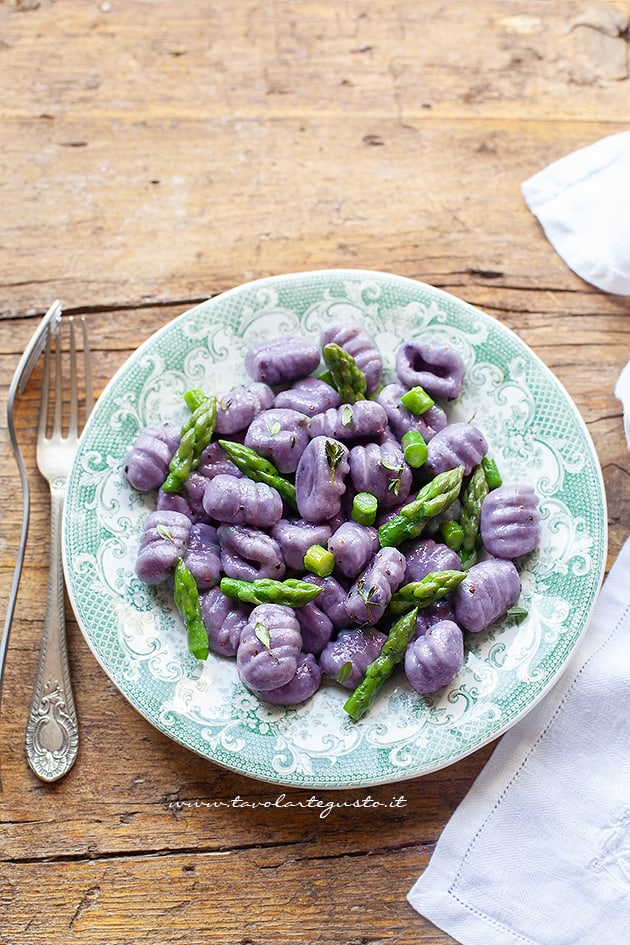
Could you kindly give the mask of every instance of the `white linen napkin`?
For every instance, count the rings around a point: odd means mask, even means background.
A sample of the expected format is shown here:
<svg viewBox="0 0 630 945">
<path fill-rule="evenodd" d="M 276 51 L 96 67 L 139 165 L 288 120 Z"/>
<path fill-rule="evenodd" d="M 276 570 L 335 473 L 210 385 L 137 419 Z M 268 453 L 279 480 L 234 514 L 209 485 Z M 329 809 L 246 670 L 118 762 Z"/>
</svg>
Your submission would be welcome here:
<svg viewBox="0 0 630 945">
<path fill-rule="evenodd" d="M 445 828 L 427 868 L 408 895 L 411 906 L 464 945 L 619 945 L 630 942 L 630 542 L 629 538 L 605 582 L 588 629 L 563 676 L 546 697 L 502 739 L 482 773 Z"/>
<path fill-rule="evenodd" d="M 582 278 L 606 292 L 630 296 L 630 131 L 625 131 L 602 139 L 561 158 L 536 174 L 521 185 L 522 194 L 529 208 L 540 222 L 549 241 L 568 266 Z"/>
</svg>

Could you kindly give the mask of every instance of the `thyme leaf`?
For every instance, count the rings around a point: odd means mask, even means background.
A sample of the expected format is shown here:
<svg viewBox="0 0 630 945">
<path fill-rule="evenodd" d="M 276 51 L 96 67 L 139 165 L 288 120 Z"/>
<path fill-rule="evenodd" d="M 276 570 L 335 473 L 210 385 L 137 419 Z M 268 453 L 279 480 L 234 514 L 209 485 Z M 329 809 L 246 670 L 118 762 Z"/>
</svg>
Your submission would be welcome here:
<svg viewBox="0 0 630 945">
<path fill-rule="evenodd" d="M 345 455 L 345 448 L 341 444 L 331 440 L 326 440 L 325 447 L 326 457 L 328 465 L 331 471 L 331 481 L 334 485 L 335 473 Z"/>
</svg>

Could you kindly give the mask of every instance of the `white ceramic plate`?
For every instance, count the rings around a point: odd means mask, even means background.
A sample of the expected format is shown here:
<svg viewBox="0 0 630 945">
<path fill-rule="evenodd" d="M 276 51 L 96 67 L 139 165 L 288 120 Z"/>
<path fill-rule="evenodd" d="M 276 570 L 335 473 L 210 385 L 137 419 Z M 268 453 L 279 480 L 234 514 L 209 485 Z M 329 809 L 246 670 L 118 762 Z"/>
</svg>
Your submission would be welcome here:
<svg viewBox="0 0 630 945">
<path fill-rule="evenodd" d="M 584 630 L 603 575 L 606 553 L 606 509 L 600 467 L 585 425 L 564 388 L 518 337 L 495 320 L 450 295 L 410 279 L 372 272 L 340 270 L 287 275 L 247 284 L 197 306 L 161 329 L 133 354 L 103 392 L 84 433 L 69 483 L 63 542 L 67 586 L 79 624 L 100 665 L 128 700 L 160 731 L 215 763 L 267 782 L 306 788 L 362 787 L 416 777 L 450 764 L 496 738 L 525 714 L 555 682 Z M 338 318 L 360 322 L 376 340 L 391 376 L 394 353 L 403 340 L 421 335 L 449 341 L 463 356 L 467 370 L 463 394 L 449 409 L 454 419 L 473 419 L 486 436 L 506 482 L 531 482 L 540 497 L 542 536 L 540 548 L 523 562 L 521 602 L 529 614 L 521 624 L 501 621 L 488 632 L 467 638 L 465 666 L 451 687 L 428 699 L 413 693 L 400 674 L 391 679 L 372 710 L 357 724 L 341 709 L 348 693 L 330 680 L 307 704 L 285 709 L 264 705 L 238 682 L 234 661 L 211 655 L 203 665 L 188 654 L 180 620 L 167 590 L 149 590 L 135 577 L 134 562 L 143 520 L 154 501 L 131 490 L 122 471 L 126 450 L 140 429 L 149 423 L 186 415 L 181 396 L 191 386 L 219 393 L 246 379 L 242 363 L 247 348 L 260 340 L 291 332 L 317 338 L 323 326 Z"/>
</svg>

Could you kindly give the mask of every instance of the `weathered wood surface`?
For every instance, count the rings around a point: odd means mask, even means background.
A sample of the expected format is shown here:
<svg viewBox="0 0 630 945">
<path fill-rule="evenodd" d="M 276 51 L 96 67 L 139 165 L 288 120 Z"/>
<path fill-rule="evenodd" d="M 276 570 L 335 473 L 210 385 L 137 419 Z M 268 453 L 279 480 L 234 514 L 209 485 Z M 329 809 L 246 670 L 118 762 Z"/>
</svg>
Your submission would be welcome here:
<svg viewBox="0 0 630 945">
<path fill-rule="evenodd" d="M 630 301 L 601 294 L 572 274 L 550 247 L 520 197 L 520 183 L 556 157 L 630 125 L 629 46 L 630 3 L 501 0 L 276 2 L 5 0 L 0 5 L 0 385 L 3 412 L 0 416 L 0 604 L 4 615 L 22 514 L 3 410 L 10 378 L 40 314 L 59 296 L 67 311 L 87 312 L 95 351 L 94 377 L 101 388 L 140 341 L 193 303 L 251 278 L 287 271 L 344 266 L 392 271 L 436 284 L 477 305 L 518 332 L 565 384 L 585 419 L 600 456 L 609 501 L 611 561 L 630 530 L 630 465 L 614 384 L 630 350 Z M 305 793 L 256 783 L 202 761 L 153 730 L 122 698 L 94 661 L 73 619 L 69 620 L 69 642 L 83 737 L 77 765 L 62 783 L 46 788 L 28 770 L 21 745 L 44 608 L 48 532 L 46 488 L 35 469 L 31 430 L 36 414 L 38 372 L 19 406 L 18 425 L 31 477 L 33 505 L 28 549 L 5 675 L 0 716 L 0 942 L 14 945 L 215 942 L 224 945 L 283 943 L 446 943 L 452 941 L 414 913 L 404 896 L 428 860 L 443 826 L 490 755 L 491 747 L 426 778 L 362 792 L 314 792 L 322 802 L 389 803 L 403 795 L 405 806 L 319 811 L 303 807 Z"/>
</svg>

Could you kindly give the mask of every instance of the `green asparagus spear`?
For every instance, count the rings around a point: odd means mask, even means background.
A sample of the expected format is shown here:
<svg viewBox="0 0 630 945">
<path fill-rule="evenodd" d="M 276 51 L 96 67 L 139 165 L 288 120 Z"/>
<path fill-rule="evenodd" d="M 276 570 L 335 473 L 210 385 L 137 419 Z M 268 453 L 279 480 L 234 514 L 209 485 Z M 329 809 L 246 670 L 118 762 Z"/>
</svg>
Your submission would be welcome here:
<svg viewBox="0 0 630 945">
<path fill-rule="evenodd" d="M 303 606 L 317 597 L 321 592 L 321 587 L 298 579 L 287 579 L 283 581 L 262 578 L 249 582 L 233 578 L 223 577 L 220 583 L 220 589 L 223 594 L 239 601 L 256 605 L 264 603 L 279 604 L 295 608 Z"/>
<path fill-rule="evenodd" d="M 426 460 L 428 455 L 428 450 L 426 442 L 420 431 L 410 430 L 403 434 L 401 444 L 403 448 L 404 458 L 408 465 L 414 468 L 420 468 Z"/>
<path fill-rule="evenodd" d="M 193 576 L 183 559 L 179 558 L 176 565 L 174 575 L 174 597 L 175 603 L 183 619 L 187 634 L 188 651 L 198 659 L 205 660 L 209 652 L 209 644 L 207 631 L 203 622 L 197 585 Z"/>
<path fill-rule="evenodd" d="M 281 475 L 277 468 L 269 461 L 260 455 L 254 450 L 239 443 L 220 439 L 219 443 L 231 461 L 249 478 L 257 482 L 262 482 L 276 489 L 282 497 L 293 509 L 297 509 L 295 486 Z"/>
<path fill-rule="evenodd" d="M 307 549 L 303 561 L 305 569 L 321 577 L 328 577 L 332 572 L 335 565 L 335 559 L 333 553 L 329 550 L 318 544 L 314 544 Z"/>
<path fill-rule="evenodd" d="M 417 537 L 422 531 L 429 520 L 447 509 L 458 496 L 462 483 L 464 467 L 460 466 L 454 469 L 438 474 L 418 492 L 416 499 L 402 508 L 399 513 L 379 528 L 379 540 L 382 547 L 399 545 L 404 540 Z"/>
<path fill-rule="evenodd" d="M 372 705 L 378 693 L 392 673 L 396 665 L 404 659 L 405 650 L 414 633 L 419 608 L 415 608 L 400 618 L 391 628 L 382 650 L 378 657 L 369 664 L 362 682 L 357 686 L 344 705 L 344 709 L 354 721 L 358 721 Z"/>
<path fill-rule="evenodd" d="M 466 575 L 466 571 L 450 570 L 429 572 L 422 580 L 406 584 L 399 588 L 392 598 L 389 607 L 391 613 L 400 614 L 415 606 L 423 608 L 441 599 L 458 586 Z"/>
<path fill-rule="evenodd" d="M 420 386 L 415 386 L 401 396 L 400 401 L 409 411 L 415 415 L 421 415 L 428 411 L 433 406 L 435 402 L 427 392 Z"/>
<path fill-rule="evenodd" d="M 448 547 L 457 552 L 461 550 L 463 544 L 464 532 L 462 527 L 458 521 L 452 520 L 443 522 L 440 526 L 440 534 L 444 542 Z"/>
<path fill-rule="evenodd" d="M 354 403 L 358 400 L 364 400 L 367 386 L 365 375 L 360 369 L 351 355 L 340 346 L 334 343 L 329 343 L 323 347 L 323 356 L 342 403 Z"/>
<path fill-rule="evenodd" d="M 216 420 L 216 398 L 212 396 L 208 397 L 197 391 L 189 392 L 189 398 L 194 394 L 198 405 L 182 426 L 180 444 L 169 465 L 169 472 L 162 488 L 166 493 L 177 493 L 185 483 L 191 471 L 198 465 L 203 451 L 209 443 L 214 432 Z"/>
<path fill-rule="evenodd" d="M 494 490 L 502 485 L 502 478 L 497 465 L 496 461 L 487 455 L 482 458 L 481 462 L 486 478 L 489 490 Z"/>
<path fill-rule="evenodd" d="M 378 501 L 375 496 L 370 493 L 364 492 L 359 492 L 354 496 L 352 506 L 352 518 L 359 524 L 368 526 L 374 524 L 378 508 Z"/>
<path fill-rule="evenodd" d="M 473 470 L 468 482 L 462 492 L 461 501 L 462 505 L 459 522 L 462 528 L 463 534 L 462 545 L 460 551 L 462 566 L 471 566 L 476 559 L 479 534 L 479 526 L 481 506 L 489 490 L 483 466 L 479 464 Z"/>
</svg>

